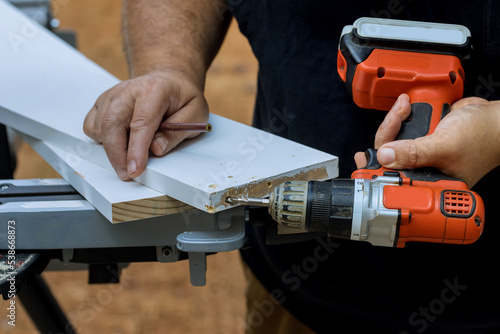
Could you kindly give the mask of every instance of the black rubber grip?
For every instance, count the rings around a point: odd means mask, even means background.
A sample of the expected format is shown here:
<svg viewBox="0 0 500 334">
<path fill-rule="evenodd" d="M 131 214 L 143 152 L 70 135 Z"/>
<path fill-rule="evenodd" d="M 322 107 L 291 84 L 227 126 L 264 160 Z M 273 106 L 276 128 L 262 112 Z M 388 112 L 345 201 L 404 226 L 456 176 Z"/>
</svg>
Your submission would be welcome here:
<svg viewBox="0 0 500 334">
<path fill-rule="evenodd" d="M 397 137 L 397 140 L 414 139 L 425 136 L 429 133 L 432 113 L 432 106 L 427 103 L 415 103 L 411 105 L 411 112 L 409 117 L 402 123 L 400 132 Z"/>
</svg>

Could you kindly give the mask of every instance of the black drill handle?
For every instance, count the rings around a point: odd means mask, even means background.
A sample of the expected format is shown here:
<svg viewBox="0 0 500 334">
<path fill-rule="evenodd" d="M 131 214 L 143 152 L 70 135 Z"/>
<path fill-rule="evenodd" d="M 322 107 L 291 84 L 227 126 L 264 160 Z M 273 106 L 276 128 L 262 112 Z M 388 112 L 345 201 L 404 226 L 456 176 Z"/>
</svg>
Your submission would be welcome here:
<svg viewBox="0 0 500 334">
<path fill-rule="evenodd" d="M 401 128 L 396 140 L 411 139 L 415 139 L 426 135 L 433 131 L 441 119 L 445 117 L 451 110 L 450 104 L 444 103 L 437 111 L 431 104 L 420 102 L 411 104 L 411 111 L 409 117 L 402 123 Z M 439 113 L 439 115 L 432 115 L 435 113 Z"/>
<path fill-rule="evenodd" d="M 411 112 L 408 118 L 402 123 L 401 128 L 396 140 L 415 139 L 432 133 L 439 122 L 443 118 L 451 111 L 450 104 L 439 101 L 435 101 L 434 105 L 429 103 L 421 102 L 411 104 Z M 464 181 L 454 178 L 448 177 L 436 168 L 419 168 L 411 170 L 399 170 L 406 176 L 415 180 L 432 181 L 437 181 L 441 179 Z M 370 148 L 365 151 L 365 155 L 367 160 L 367 165 L 361 169 L 378 170 L 384 168 L 378 161 L 377 156 L 377 150 Z M 389 169 L 387 172 L 391 172 Z"/>
<path fill-rule="evenodd" d="M 407 119 L 402 123 L 401 128 L 396 140 L 415 139 L 427 135 L 434 130 L 438 123 L 443 118 L 452 110 L 448 103 L 445 103 L 437 110 L 432 104 L 421 102 L 411 104 L 411 112 Z M 364 152 L 367 160 L 367 166 L 363 169 L 370 169 L 375 170 L 382 167 L 377 158 L 377 150 L 369 148 Z M 436 111 L 440 115 L 433 115 Z"/>
</svg>

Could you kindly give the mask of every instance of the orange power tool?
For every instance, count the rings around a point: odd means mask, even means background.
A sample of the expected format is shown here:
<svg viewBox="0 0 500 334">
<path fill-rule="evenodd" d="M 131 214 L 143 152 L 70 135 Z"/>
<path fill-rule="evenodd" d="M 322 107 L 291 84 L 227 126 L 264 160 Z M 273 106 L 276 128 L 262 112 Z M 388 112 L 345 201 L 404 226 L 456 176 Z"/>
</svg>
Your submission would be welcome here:
<svg viewBox="0 0 500 334">
<path fill-rule="evenodd" d="M 471 50 L 469 30 L 465 26 L 419 22 L 360 18 L 351 26 L 345 27 L 339 44 L 338 59 L 338 73 L 351 93 L 354 101 L 361 108 L 389 110 L 401 93 L 408 94 L 412 103 L 410 116 L 403 124 L 397 139 L 413 139 L 433 133 L 440 120 L 450 112 L 450 104 L 462 98 L 464 87 L 464 71 L 460 61 L 468 58 Z M 464 181 L 447 177 L 435 169 L 422 169 L 398 171 L 385 169 L 376 161 L 376 150 L 367 150 L 368 166 L 353 173 L 352 179 L 367 180 L 386 176 L 398 178 L 398 185 L 387 185 L 383 187 L 383 206 L 388 209 L 398 209 L 399 215 L 397 246 L 402 246 L 409 241 L 439 242 L 460 244 L 476 242 L 482 232 L 484 223 L 484 206 L 481 198 L 469 189 Z"/>
<path fill-rule="evenodd" d="M 429 168 L 409 170 L 389 170 L 378 163 L 375 149 L 370 149 L 366 151 L 368 166 L 354 172 L 351 179 L 336 179 L 329 182 L 312 181 L 304 182 L 297 181 L 287 182 L 274 189 L 269 199 L 228 198 L 228 203 L 268 206 L 270 214 L 278 223 L 303 230 L 327 232 L 330 236 L 347 239 L 365 241 L 377 246 L 404 247 L 408 241 L 459 244 L 469 244 L 475 242 L 481 235 L 484 225 L 484 205 L 482 199 L 469 189 L 464 181 L 448 177 L 436 169 Z M 462 97 L 464 88 L 464 73 L 461 62 L 468 58 L 471 50 L 469 30 L 465 26 L 421 22 L 366 18 L 360 18 L 353 25 L 344 27 L 339 45 L 338 58 L 338 72 L 357 105 L 364 108 L 388 111 L 402 93 L 408 94 L 412 103 L 410 116 L 403 124 L 397 139 L 413 139 L 433 133 L 440 120 L 449 113 L 451 104 Z"/>
</svg>

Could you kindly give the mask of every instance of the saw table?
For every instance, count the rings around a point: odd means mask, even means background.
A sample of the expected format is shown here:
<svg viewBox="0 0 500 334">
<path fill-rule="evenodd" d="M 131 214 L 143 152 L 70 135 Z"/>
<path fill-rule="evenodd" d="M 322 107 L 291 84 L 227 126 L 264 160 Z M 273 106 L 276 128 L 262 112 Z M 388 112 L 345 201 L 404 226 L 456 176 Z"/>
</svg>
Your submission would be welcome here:
<svg viewBox="0 0 500 334">
<path fill-rule="evenodd" d="M 70 269 L 72 264 L 87 264 L 89 272 L 89 283 L 119 283 L 119 270 L 131 262 L 157 261 L 163 263 L 189 260 L 191 283 L 197 286 L 205 285 L 206 255 L 239 249 L 245 244 L 245 208 L 240 207 L 214 214 L 196 211 L 135 221 L 124 224 L 111 224 L 63 179 L 39 179 L 35 180 L 0 180 L 0 272 L 0 291 L 5 299 L 11 298 L 18 293 L 22 302 L 39 330 L 43 332 L 58 331 L 67 327 L 68 322 L 54 298 L 39 275 L 51 261 L 61 260 Z"/>
<path fill-rule="evenodd" d="M 9 245 L 8 235 L 15 235 L 15 250 L 43 252 L 59 258 L 64 262 L 103 264 L 138 261 L 174 262 L 184 259 L 189 259 L 191 281 L 193 285 L 204 285 L 206 267 L 205 254 L 236 250 L 243 246 L 245 240 L 244 227 L 245 215 L 243 206 L 214 214 L 210 214 L 200 211 L 194 211 L 133 221 L 125 224 L 111 224 L 63 179 L 39 179 L 37 180 L 1 180 L 0 185 L 0 239 L 1 249 L 5 249 L 4 245 Z"/>
</svg>

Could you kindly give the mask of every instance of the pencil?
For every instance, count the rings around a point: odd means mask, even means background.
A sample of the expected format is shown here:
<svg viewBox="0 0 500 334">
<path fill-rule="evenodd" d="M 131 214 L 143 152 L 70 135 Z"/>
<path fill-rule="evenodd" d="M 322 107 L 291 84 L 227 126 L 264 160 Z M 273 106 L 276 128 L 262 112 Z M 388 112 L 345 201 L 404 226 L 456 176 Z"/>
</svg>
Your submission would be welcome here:
<svg viewBox="0 0 500 334">
<path fill-rule="evenodd" d="M 160 130 L 175 131 L 189 131 L 210 132 L 212 129 L 212 125 L 209 123 L 161 123 L 160 128 Z"/>
</svg>

